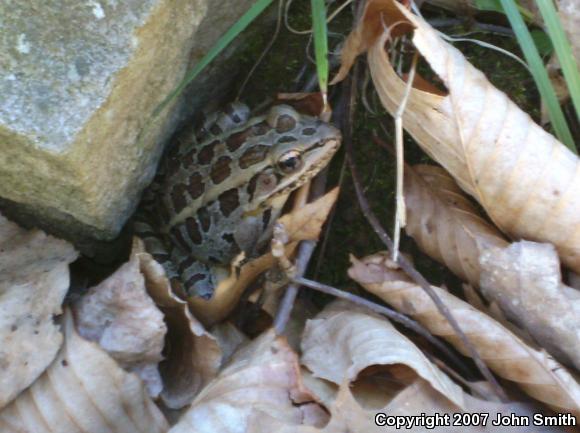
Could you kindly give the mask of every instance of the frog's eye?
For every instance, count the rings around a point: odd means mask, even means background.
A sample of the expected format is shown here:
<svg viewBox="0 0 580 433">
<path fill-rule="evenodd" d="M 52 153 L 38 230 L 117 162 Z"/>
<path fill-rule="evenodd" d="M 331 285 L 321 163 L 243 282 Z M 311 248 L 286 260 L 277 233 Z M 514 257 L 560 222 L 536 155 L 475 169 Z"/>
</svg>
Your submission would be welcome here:
<svg viewBox="0 0 580 433">
<path fill-rule="evenodd" d="M 300 151 L 294 150 L 290 150 L 282 155 L 278 160 L 277 165 L 280 171 L 285 174 L 290 174 L 295 172 L 302 168 L 303 163 Z"/>
<path fill-rule="evenodd" d="M 273 128 L 275 128 L 278 133 L 282 133 L 287 132 L 295 128 L 297 123 L 299 119 L 299 115 L 294 109 L 289 106 L 285 105 L 280 105 L 272 108 L 269 113 L 267 119 L 268 124 Z"/>
</svg>

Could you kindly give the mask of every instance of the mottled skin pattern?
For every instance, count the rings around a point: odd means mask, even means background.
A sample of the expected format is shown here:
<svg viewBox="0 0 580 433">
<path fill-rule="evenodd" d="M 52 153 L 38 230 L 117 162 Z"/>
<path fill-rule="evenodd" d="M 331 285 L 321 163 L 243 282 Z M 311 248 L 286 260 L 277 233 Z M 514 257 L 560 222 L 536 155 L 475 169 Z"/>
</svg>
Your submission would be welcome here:
<svg viewBox="0 0 580 433">
<path fill-rule="evenodd" d="M 340 133 L 336 128 L 312 117 L 300 115 L 290 107 L 283 105 L 273 107 L 263 116 L 249 118 L 249 111 L 244 104 L 234 104 L 227 111 L 210 117 L 197 137 L 198 146 L 191 131 L 181 138 L 165 158 L 154 182 L 146 193 L 137 218 L 136 229 L 146 243 L 147 249 L 163 264 L 174 283 L 181 286 L 186 296 L 211 297 L 216 283 L 218 270 L 226 268 L 242 250 L 247 257 L 254 256 L 269 240 L 273 224 L 289 194 L 310 179 L 324 167 L 340 144 Z"/>
</svg>

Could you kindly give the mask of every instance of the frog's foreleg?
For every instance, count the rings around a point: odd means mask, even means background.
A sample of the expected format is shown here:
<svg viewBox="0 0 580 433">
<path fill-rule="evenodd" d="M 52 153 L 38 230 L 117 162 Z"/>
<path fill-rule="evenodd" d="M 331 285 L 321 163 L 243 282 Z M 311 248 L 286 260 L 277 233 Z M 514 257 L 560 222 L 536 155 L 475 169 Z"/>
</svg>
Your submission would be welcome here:
<svg viewBox="0 0 580 433">
<path fill-rule="evenodd" d="M 297 269 L 295 265 L 286 253 L 286 246 L 289 242 L 289 237 L 284 225 L 280 223 L 275 223 L 273 230 L 273 234 L 271 244 L 272 255 L 277 259 L 279 267 L 291 281 L 296 275 Z"/>
</svg>

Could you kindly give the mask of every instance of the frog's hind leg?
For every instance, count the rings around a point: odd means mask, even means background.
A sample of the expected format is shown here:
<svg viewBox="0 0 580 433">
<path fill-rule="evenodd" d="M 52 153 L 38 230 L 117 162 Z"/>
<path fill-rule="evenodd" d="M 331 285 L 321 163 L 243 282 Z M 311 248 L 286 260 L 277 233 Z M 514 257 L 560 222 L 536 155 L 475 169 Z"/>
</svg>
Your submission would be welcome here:
<svg viewBox="0 0 580 433">
<path fill-rule="evenodd" d="M 213 296 L 214 290 L 217 285 L 217 279 L 212 266 L 197 260 L 190 255 L 185 254 L 177 248 L 174 248 L 171 256 L 171 262 L 176 264 L 176 268 L 179 275 L 182 286 L 182 290 L 187 297 L 193 296 L 200 297 L 204 299 L 209 299 Z"/>
<path fill-rule="evenodd" d="M 135 216 L 134 225 L 135 234 L 141 238 L 145 244 L 146 251 L 151 254 L 156 261 L 162 265 L 165 270 L 166 274 L 170 281 L 180 276 L 171 261 L 171 250 L 166 245 L 163 238 L 155 229 L 155 225 L 152 221 L 152 216 L 146 209 L 139 209 Z"/>
</svg>

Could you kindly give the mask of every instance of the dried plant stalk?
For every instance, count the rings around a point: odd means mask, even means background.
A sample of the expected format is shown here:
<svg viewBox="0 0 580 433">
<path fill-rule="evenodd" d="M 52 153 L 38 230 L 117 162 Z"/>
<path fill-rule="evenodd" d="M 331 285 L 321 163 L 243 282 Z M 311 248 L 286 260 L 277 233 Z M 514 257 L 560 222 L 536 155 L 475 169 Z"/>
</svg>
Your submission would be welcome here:
<svg viewBox="0 0 580 433">
<path fill-rule="evenodd" d="M 559 411 L 573 412 L 576 416 L 580 415 L 580 385 L 568 371 L 544 351 L 532 348 L 496 321 L 440 288 L 432 287 L 460 323 L 463 330 L 477 347 L 478 352 L 490 368 L 498 375 L 516 383 L 529 395 Z M 421 287 L 410 281 L 406 275 L 396 268 L 385 254 L 376 254 L 360 261 L 353 258 L 353 265 L 349 270 L 349 275 L 368 290 L 396 308 L 419 321 L 435 335 L 443 337 L 464 354 L 468 354 L 466 349 L 446 320 L 439 312 L 431 300 Z"/>
</svg>

